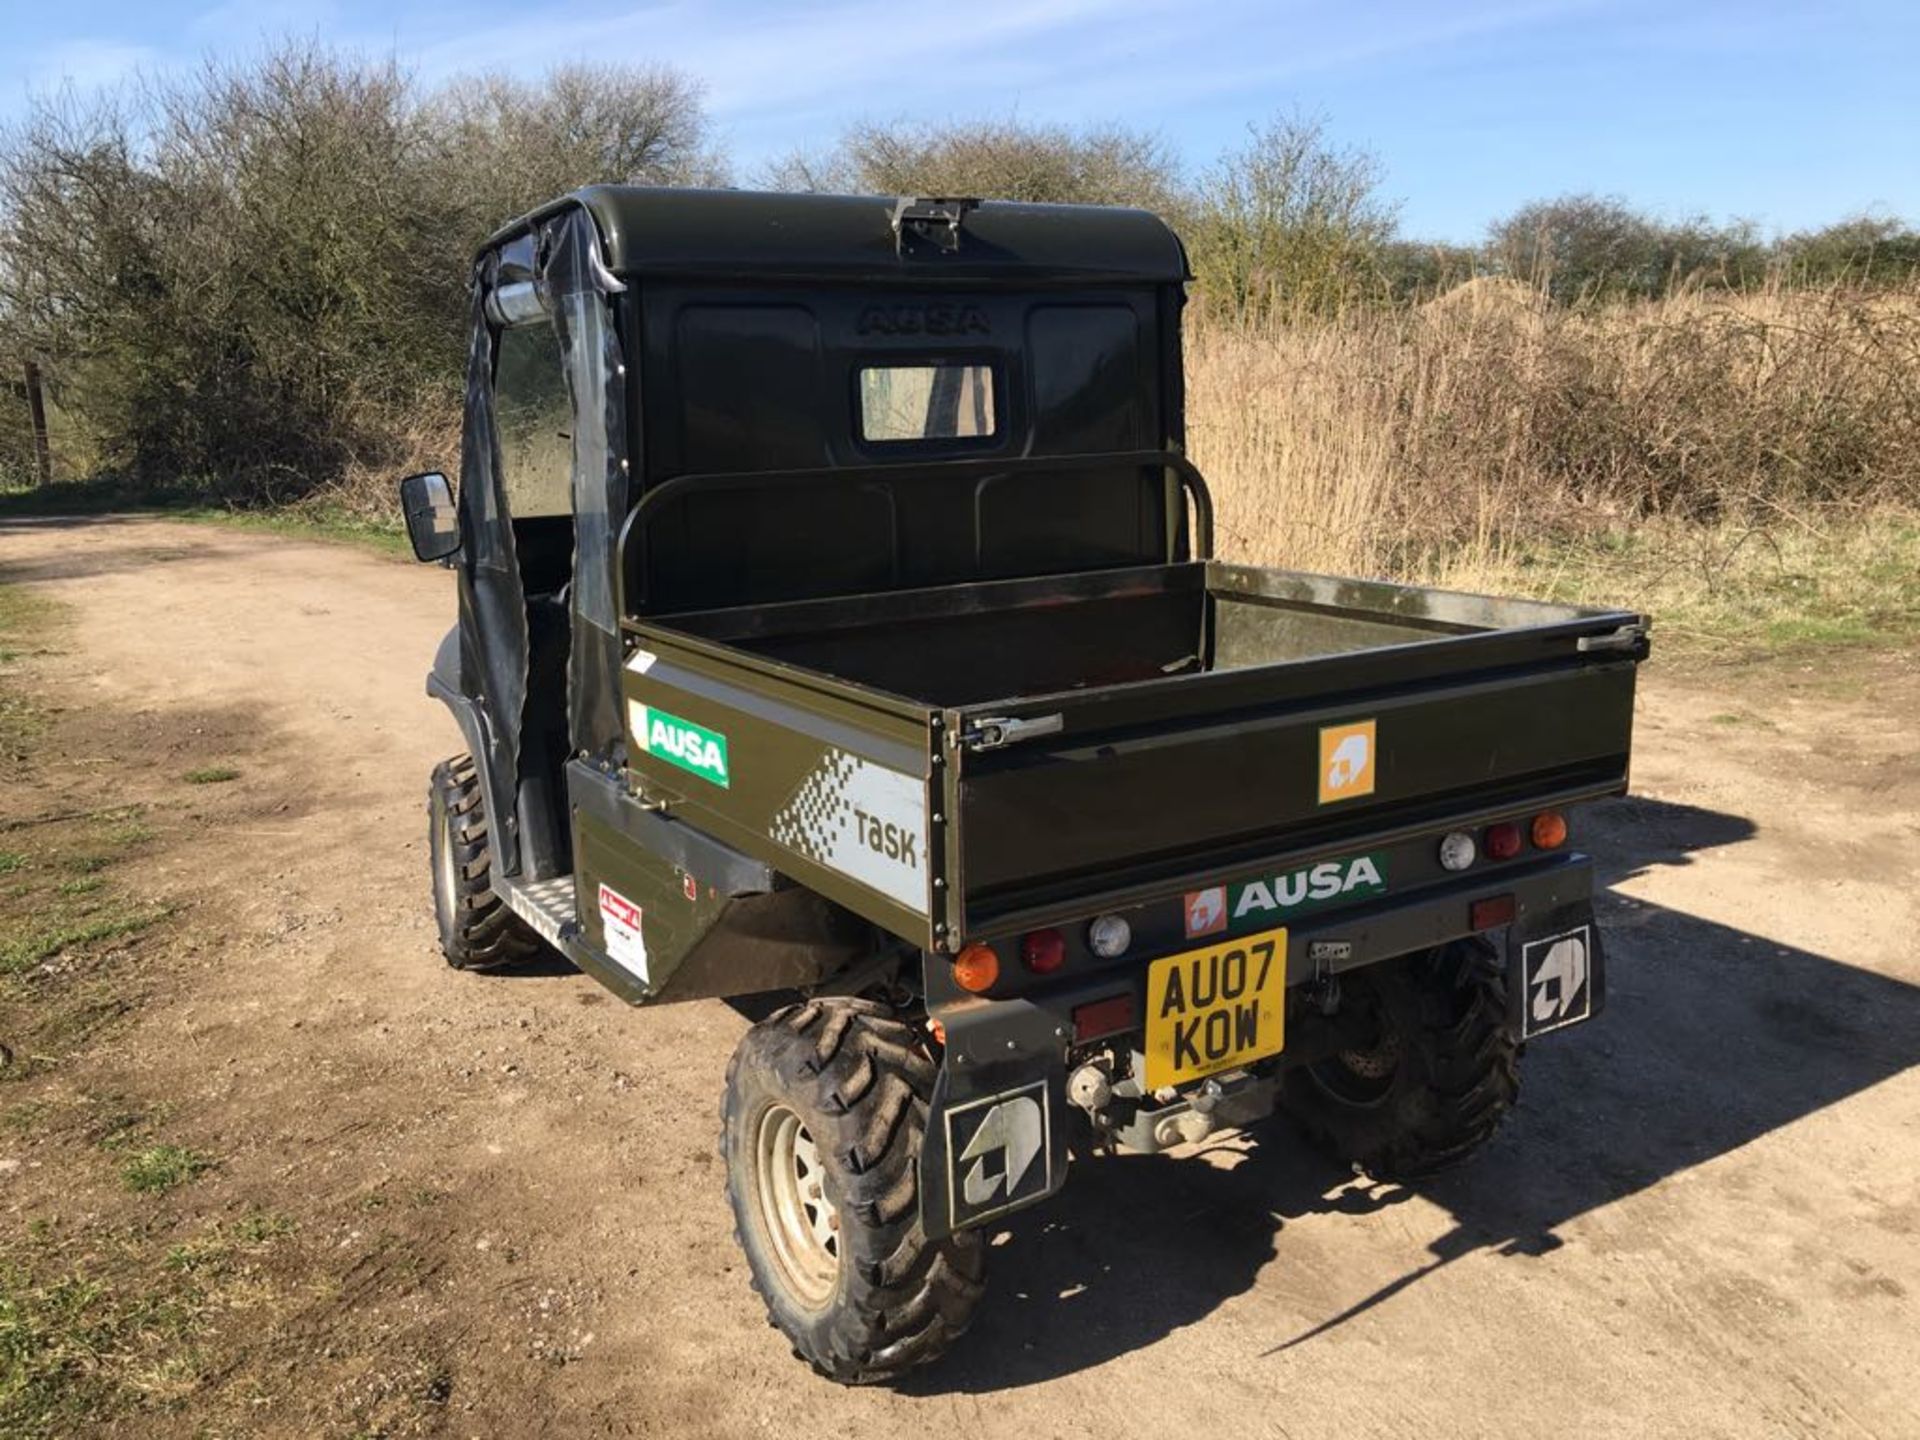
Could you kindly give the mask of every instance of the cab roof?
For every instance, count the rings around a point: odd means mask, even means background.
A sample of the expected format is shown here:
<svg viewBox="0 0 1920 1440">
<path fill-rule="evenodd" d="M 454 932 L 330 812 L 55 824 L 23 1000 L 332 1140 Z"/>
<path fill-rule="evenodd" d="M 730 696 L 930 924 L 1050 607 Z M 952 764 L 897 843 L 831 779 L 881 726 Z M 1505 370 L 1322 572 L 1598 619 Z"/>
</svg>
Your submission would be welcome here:
<svg viewBox="0 0 1920 1440">
<path fill-rule="evenodd" d="M 590 214 L 600 235 L 606 267 L 621 276 L 786 276 L 922 284 L 949 279 L 1102 284 L 1126 282 L 1178 283 L 1189 277 L 1184 249 L 1168 225 L 1153 213 L 1131 208 L 986 201 L 597 185 L 582 188 L 509 225 L 489 240 L 487 249 L 504 244 L 572 205 Z"/>
</svg>

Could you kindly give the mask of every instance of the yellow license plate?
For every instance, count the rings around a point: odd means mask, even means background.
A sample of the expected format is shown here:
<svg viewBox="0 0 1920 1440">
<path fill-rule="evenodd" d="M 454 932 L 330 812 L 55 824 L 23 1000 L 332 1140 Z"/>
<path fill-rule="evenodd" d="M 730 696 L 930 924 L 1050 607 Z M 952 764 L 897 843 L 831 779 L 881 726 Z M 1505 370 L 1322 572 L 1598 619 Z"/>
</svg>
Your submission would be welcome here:
<svg viewBox="0 0 1920 1440">
<path fill-rule="evenodd" d="M 1280 1052 L 1284 1043 L 1287 929 L 1281 927 L 1153 961 L 1148 972 L 1146 1024 L 1146 1087 L 1151 1090 L 1216 1074 Z"/>
</svg>

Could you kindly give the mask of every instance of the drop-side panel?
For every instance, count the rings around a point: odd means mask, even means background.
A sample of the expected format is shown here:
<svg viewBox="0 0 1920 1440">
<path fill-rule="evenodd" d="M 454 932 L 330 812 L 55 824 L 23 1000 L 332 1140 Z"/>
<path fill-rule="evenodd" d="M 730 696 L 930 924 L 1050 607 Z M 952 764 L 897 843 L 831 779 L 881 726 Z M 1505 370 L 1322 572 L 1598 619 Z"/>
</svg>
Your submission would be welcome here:
<svg viewBox="0 0 1920 1440">
<path fill-rule="evenodd" d="M 1307 662 L 1216 676 L 1022 703 L 1019 717 L 1045 717 L 1051 732 L 988 750 L 956 749 L 952 880 L 962 898 L 961 930 L 969 936 L 1012 928 L 1070 900 L 1086 913 L 1105 897 L 1197 880 L 1268 856 L 1433 823 L 1496 805 L 1589 798 L 1625 790 L 1636 674 L 1632 660 L 1581 653 L 1573 636 L 1558 639 L 1558 660 L 1520 660 L 1504 636 L 1451 637 L 1372 653 L 1372 685 L 1340 661 L 1321 662 L 1346 683 L 1315 685 Z M 985 712 L 950 717 L 962 735 L 979 726 Z"/>
<path fill-rule="evenodd" d="M 643 626 L 636 628 L 622 677 L 629 771 L 646 802 L 754 857 L 888 930 L 927 947 L 934 943 L 932 900 L 940 870 L 937 809 L 930 799 L 930 714 L 926 709 L 825 677 Z"/>
</svg>

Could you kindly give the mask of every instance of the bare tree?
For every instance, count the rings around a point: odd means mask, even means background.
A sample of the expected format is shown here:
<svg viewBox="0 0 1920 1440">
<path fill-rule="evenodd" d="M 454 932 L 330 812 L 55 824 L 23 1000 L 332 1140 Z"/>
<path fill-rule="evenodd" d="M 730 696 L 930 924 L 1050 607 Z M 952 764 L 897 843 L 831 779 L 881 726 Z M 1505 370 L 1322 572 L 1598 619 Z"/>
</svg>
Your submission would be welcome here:
<svg viewBox="0 0 1920 1440">
<path fill-rule="evenodd" d="M 1305 313 L 1326 314 L 1380 294 L 1385 285 L 1380 252 L 1396 232 L 1396 208 L 1380 197 L 1381 170 L 1377 158 L 1366 152 L 1332 145 L 1319 118 L 1282 116 L 1251 129 L 1248 144 L 1223 156 L 1200 182 L 1192 241 L 1193 260 L 1208 302 L 1238 316 Z"/>
<path fill-rule="evenodd" d="M 850 127 L 832 150 L 824 154 L 796 152 L 770 166 L 763 179 L 777 188 L 883 194 L 943 194 L 1041 202 L 1133 205 L 1164 212 L 1177 207 L 1180 185 L 1177 161 L 1160 136 L 1112 125 L 1080 128 L 1026 124 L 1012 118 L 939 123 L 865 121 Z"/>
</svg>

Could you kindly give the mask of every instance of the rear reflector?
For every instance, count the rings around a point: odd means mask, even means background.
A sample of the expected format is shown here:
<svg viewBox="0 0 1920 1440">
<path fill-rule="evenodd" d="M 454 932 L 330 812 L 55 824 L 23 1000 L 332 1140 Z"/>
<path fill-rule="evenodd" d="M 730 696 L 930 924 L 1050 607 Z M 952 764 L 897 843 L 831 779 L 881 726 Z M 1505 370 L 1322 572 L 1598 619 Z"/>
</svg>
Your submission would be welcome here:
<svg viewBox="0 0 1920 1440">
<path fill-rule="evenodd" d="M 1134 997 L 1128 993 L 1074 1007 L 1072 1015 L 1076 1043 L 1082 1042 L 1133 1029 L 1136 1023 L 1136 1010 Z"/>
<path fill-rule="evenodd" d="M 1475 901 L 1470 907 L 1470 927 L 1476 931 L 1483 931 L 1511 923 L 1515 915 L 1515 900 L 1513 895 L 1507 894 Z"/>
</svg>

